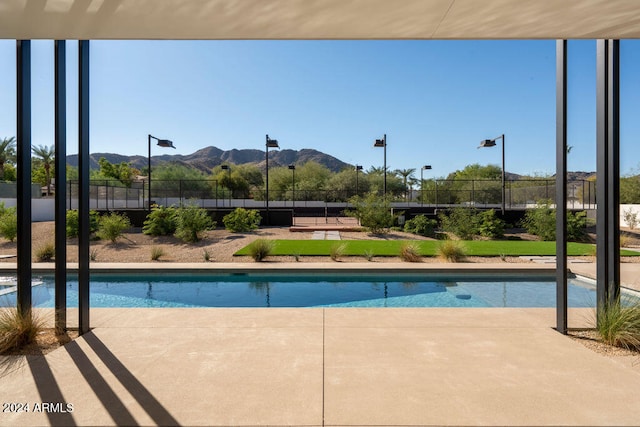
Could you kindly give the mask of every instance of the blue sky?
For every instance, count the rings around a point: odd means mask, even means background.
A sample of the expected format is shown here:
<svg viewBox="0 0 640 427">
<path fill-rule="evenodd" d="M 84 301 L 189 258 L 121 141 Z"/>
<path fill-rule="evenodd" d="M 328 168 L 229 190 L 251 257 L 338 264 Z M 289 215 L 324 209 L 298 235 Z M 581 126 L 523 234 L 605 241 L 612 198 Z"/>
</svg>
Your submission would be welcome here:
<svg viewBox="0 0 640 427">
<path fill-rule="evenodd" d="M 387 134 L 387 162 L 389 169 L 416 168 L 428 163 L 434 167 L 425 177 L 442 177 L 471 163 L 500 165 L 500 148 L 476 149 L 480 140 L 506 134 L 506 171 L 524 174 L 554 174 L 555 166 L 555 40 L 538 41 L 91 41 L 91 152 L 114 152 L 130 155 L 147 155 L 147 134 L 173 140 L 178 150 L 153 149 L 153 155 L 169 153 L 189 154 L 203 147 L 264 149 L 265 133 L 278 140 L 282 149 L 316 148 L 349 163 L 382 167 L 383 151 L 372 146 L 375 139 Z M 569 144 L 573 146 L 569 160 L 569 170 L 595 170 L 595 41 L 569 41 Z M 621 162 L 623 174 L 637 170 L 640 163 L 640 121 L 636 118 L 640 109 L 640 45 L 638 41 L 621 41 Z M 32 50 L 33 144 L 53 143 L 53 41 L 33 41 Z M 1 40 L 0 53 L 0 137 L 14 136 L 16 127 L 15 76 L 15 41 Z M 68 153 L 77 153 L 77 42 L 68 42 Z"/>
</svg>

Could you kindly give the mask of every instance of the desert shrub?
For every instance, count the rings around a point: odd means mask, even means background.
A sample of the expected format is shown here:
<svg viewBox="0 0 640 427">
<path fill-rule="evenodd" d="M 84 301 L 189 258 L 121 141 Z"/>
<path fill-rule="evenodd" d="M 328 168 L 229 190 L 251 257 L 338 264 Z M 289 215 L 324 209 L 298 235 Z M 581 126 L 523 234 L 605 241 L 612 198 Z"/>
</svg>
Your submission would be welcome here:
<svg viewBox="0 0 640 427">
<path fill-rule="evenodd" d="M 346 245 L 343 243 L 334 243 L 330 248 L 329 252 L 330 258 L 334 261 L 338 261 L 344 254 L 346 249 Z"/>
<path fill-rule="evenodd" d="M 17 216 L 15 207 L 8 208 L 4 208 L 4 204 L 2 204 L 2 208 L 0 210 L 0 236 L 12 242 L 16 239 L 17 235 Z"/>
<path fill-rule="evenodd" d="M 609 304 L 602 305 L 596 316 L 596 328 L 598 333 L 603 341 L 608 344 L 629 349 L 640 349 L 640 303 L 637 299 L 633 300 L 626 300 L 622 297 L 620 300 Z"/>
<path fill-rule="evenodd" d="M 46 262 L 50 261 L 54 258 L 55 254 L 55 245 L 51 242 L 47 242 L 36 248 L 34 256 L 36 262 Z"/>
<path fill-rule="evenodd" d="M 484 237 L 493 238 L 500 238 L 504 236 L 505 222 L 501 219 L 496 216 L 495 210 L 491 209 L 479 213 L 476 217 L 477 223 L 477 230 L 479 234 Z"/>
<path fill-rule="evenodd" d="M 378 234 L 382 233 L 393 225 L 394 217 L 391 213 L 391 205 L 388 199 L 378 196 L 374 193 L 371 193 L 365 197 L 355 196 L 348 201 L 354 206 L 354 210 L 346 210 L 345 213 L 348 216 L 357 218 L 362 226 L 368 229 L 371 233 Z"/>
<path fill-rule="evenodd" d="M 209 251 L 205 248 L 204 250 L 203 248 L 203 258 L 205 262 L 206 262 L 210 261 L 211 257 L 211 255 Z"/>
<path fill-rule="evenodd" d="M 70 238 L 77 237 L 79 233 L 79 217 L 78 210 L 67 210 L 66 215 L 66 235 Z M 92 209 L 89 213 L 89 229 L 90 233 L 94 233 L 98 231 L 100 218 L 98 213 Z"/>
<path fill-rule="evenodd" d="M 551 241 L 555 240 L 556 224 L 556 218 L 555 209 L 550 207 L 551 201 L 549 200 L 544 200 L 538 202 L 536 207 L 526 211 L 522 223 L 523 227 L 527 230 L 528 233 L 538 236 L 542 241 Z"/>
<path fill-rule="evenodd" d="M 186 242 L 195 242 L 199 240 L 202 232 L 215 227 L 216 223 L 211 219 L 206 210 L 194 205 L 190 205 L 176 209 L 176 230 L 174 234 L 176 237 Z"/>
<path fill-rule="evenodd" d="M 374 252 L 371 250 L 365 250 L 364 253 L 365 259 L 370 262 L 373 261 L 374 256 Z"/>
<path fill-rule="evenodd" d="M 110 240 L 112 243 L 122 236 L 123 232 L 131 227 L 130 219 L 126 215 L 113 212 L 110 214 L 102 217 L 99 222 L 98 230 L 96 234 L 102 239 Z"/>
<path fill-rule="evenodd" d="M 261 261 L 271 254 L 274 244 L 272 241 L 264 239 L 256 239 L 249 247 L 250 256 L 257 262 Z"/>
<path fill-rule="evenodd" d="M 623 218 L 624 220 L 627 224 L 630 230 L 634 230 L 638 223 L 638 213 L 633 211 L 632 209 L 628 209 L 630 210 L 625 210 L 623 213 Z"/>
<path fill-rule="evenodd" d="M 90 261 L 95 261 L 97 260 L 98 250 L 94 248 L 90 250 Z"/>
<path fill-rule="evenodd" d="M 427 218 L 427 215 L 421 214 L 405 222 L 404 231 L 414 234 L 427 237 L 435 237 L 435 229 L 437 225 L 437 221 L 434 219 Z"/>
<path fill-rule="evenodd" d="M 458 262 L 463 260 L 466 255 L 466 251 L 463 244 L 461 242 L 452 240 L 445 240 L 438 246 L 437 251 L 439 257 L 449 262 Z"/>
<path fill-rule="evenodd" d="M 537 207 L 526 211 L 522 224 L 528 232 L 537 236 L 544 241 L 553 241 L 556 237 L 556 210 L 550 206 L 552 201 L 548 200 L 538 202 Z M 577 213 L 567 212 L 567 240 L 572 241 L 580 241 L 586 239 L 586 231 L 587 219 L 585 210 Z"/>
<path fill-rule="evenodd" d="M 156 246 L 152 246 L 151 249 L 151 260 L 156 261 L 160 259 L 161 257 L 165 255 L 164 249 L 161 247 Z"/>
<path fill-rule="evenodd" d="M 170 207 L 166 207 L 155 205 L 144 221 L 142 230 L 144 234 L 155 236 L 165 236 L 174 234 L 176 230 L 176 208 L 172 206 Z"/>
<path fill-rule="evenodd" d="M 44 323 L 42 319 L 36 315 L 31 310 L 24 314 L 15 308 L 0 308 L 0 354 L 19 349 L 29 344 L 34 341 L 38 333 L 43 329 Z"/>
<path fill-rule="evenodd" d="M 461 239 L 466 240 L 472 239 L 474 235 L 479 234 L 478 229 L 475 209 L 461 207 L 452 209 L 446 214 L 443 213 L 439 215 L 441 227 L 444 231 L 454 234 Z"/>
<path fill-rule="evenodd" d="M 577 213 L 567 212 L 567 240 L 574 241 L 582 241 L 586 239 L 587 235 L 586 230 L 587 220 L 587 216 L 586 211 L 575 212 Z"/>
<path fill-rule="evenodd" d="M 421 262 L 421 256 L 419 252 L 419 246 L 414 242 L 403 242 L 400 247 L 400 251 L 399 255 L 402 260 L 406 262 Z"/>
<path fill-rule="evenodd" d="M 236 209 L 223 217 L 223 222 L 226 229 L 232 232 L 247 232 L 258 228 L 261 220 L 261 216 L 257 210 L 249 210 L 242 208 L 236 208 Z"/>
<path fill-rule="evenodd" d="M 632 240 L 630 235 L 624 233 L 620 233 L 619 240 L 621 249 L 623 247 L 627 247 L 631 244 Z"/>
</svg>

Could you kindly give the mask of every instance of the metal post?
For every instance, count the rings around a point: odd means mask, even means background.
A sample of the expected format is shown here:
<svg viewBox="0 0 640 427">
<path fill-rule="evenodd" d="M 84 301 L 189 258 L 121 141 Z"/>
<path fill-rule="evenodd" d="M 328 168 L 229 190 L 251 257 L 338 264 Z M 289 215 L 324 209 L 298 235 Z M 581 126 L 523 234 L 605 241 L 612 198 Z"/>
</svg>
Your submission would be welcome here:
<svg viewBox="0 0 640 427">
<path fill-rule="evenodd" d="M 502 141 L 502 173 L 501 177 L 502 181 L 502 201 L 501 210 L 503 218 L 504 218 L 505 210 L 505 135 L 503 134 L 501 135 Z"/>
<path fill-rule="evenodd" d="M 16 40 L 17 54 L 16 69 L 17 77 L 17 195 L 17 262 L 18 266 L 17 283 L 17 309 L 21 314 L 26 315 L 30 313 L 32 302 L 31 278 L 32 272 L 32 242 L 31 221 L 32 217 L 31 198 L 31 57 L 30 40 Z"/>
<path fill-rule="evenodd" d="M 421 186 L 421 206 L 424 206 L 424 181 L 423 174 L 424 168 L 421 168 L 421 182 L 420 180 Z"/>
<path fill-rule="evenodd" d="M 66 328 L 66 316 L 67 312 L 66 295 L 66 277 L 67 273 L 66 266 L 67 257 L 66 250 L 66 118 L 66 41 L 57 39 L 54 43 L 55 69 L 54 73 L 55 85 L 55 209 L 55 328 L 57 333 L 62 333 Z"/>
<path fill-rule="evenodd" d="M 386 135 L 385 133 L 383 137 L 384 145 L 384 166 L 383 164 L 384 170 L 384 174 L 383 187 L 384 185 L 383 192 L 384 196 L 386 199 L 387 193 L 387 146 Z"/>
<path fill-rule="evenodd" d="M 147 193 L 148 199 L 148 209 L 150 213 L 151 211 L 151 199 L 152 201 L 151 194 L 151 139 L 152 137 L 149 133 L 148 138 L 148 195 Z"/>
<path fill-rule="evenodd" d="M 566 240 L 567 234 L 567 126 L 567 40 L 557 40 L 556 45 L 556 322 L 556 329 L 563 334 L 567 334 L 568 315 L 567 294 L 567 244 Z"/>
<path fill-rule="evenodd" d="M 267 133 L 266 138 L 266 142 L 265 146 L 266 150 L 265 153 L 266 175 L 266 189 L 265 193 L 266 207 L 266 225 L 270 225 L 269 202 L 269 178 L 268 174 L 269 170 L 268 159 L 269 137 Z"/>
<path fill-rule="evenodd" d="M 597 40 L 597 178 L 596 182 L 597 208 L 596 240 L 597 252 L 597 283 L 598 313 L 607 305 L 615 302 L 619 297 L 620 276 L 619 255 L 620 257 L 619 241 L 619 119 L 619 40 Z"/>
<path fill-rule="evenodd" d="M 89 167 L 90 163 L 89 148 L 89 40 L 79 40 L 79 58 L 78 62 L 79 70 L 79 130 L 78 134 L 79 138 L 78 156 L 79 180 L 78 212 L 79 222 L 79 235 L 78 239 L 79 245 L 78 283 L 79 329 L 80 335 L 88 332 L 90 328 L 89 284 L 90 280 L 89 261 L 90 222 L 89 211 Z"/>
</svg>

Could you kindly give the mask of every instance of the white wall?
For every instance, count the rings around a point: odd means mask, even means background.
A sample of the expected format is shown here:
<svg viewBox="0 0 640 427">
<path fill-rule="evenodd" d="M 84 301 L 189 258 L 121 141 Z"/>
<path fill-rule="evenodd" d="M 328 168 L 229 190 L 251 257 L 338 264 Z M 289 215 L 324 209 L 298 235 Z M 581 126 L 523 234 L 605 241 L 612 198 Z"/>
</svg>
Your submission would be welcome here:
<svg viewBox="0 0 640 427">
<path fill-rule="evenodd" d="M 52 221 L 54 220 L 55 212 L 54 213 L 55 205 L 55 199 L 32 199 L 32 222 Z M 17 205 L 16 199 L 9 199 L 1 198 L 0 202 L 4 202 L 5 207 L 13 207 Z"/>
</svg>

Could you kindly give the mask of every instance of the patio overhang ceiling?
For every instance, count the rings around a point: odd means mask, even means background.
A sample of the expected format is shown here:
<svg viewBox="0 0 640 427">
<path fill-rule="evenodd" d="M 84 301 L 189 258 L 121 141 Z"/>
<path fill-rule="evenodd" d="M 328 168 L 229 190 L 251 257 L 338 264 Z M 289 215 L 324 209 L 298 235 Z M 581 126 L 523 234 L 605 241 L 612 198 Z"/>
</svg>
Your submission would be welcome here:
<svg viewBox="0 0 640 427">
<path fill-rule="evenodd" d="M 635 0 L 337 0 L 1 0 L 0 5 L 0 39 L 290 39 L 561 39 L 598 38 L 611 39 L 640 38 L 640 2 Z"/>
</svg>

